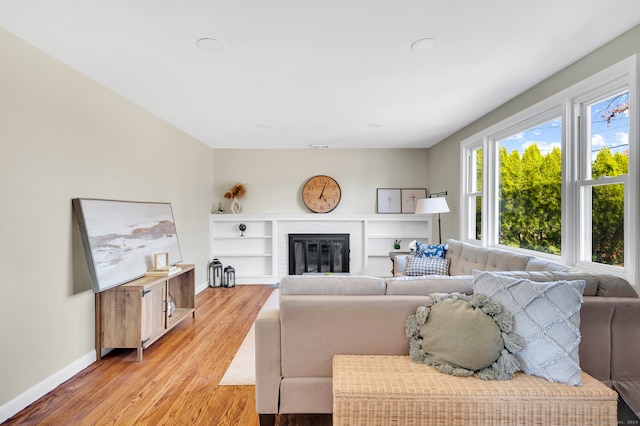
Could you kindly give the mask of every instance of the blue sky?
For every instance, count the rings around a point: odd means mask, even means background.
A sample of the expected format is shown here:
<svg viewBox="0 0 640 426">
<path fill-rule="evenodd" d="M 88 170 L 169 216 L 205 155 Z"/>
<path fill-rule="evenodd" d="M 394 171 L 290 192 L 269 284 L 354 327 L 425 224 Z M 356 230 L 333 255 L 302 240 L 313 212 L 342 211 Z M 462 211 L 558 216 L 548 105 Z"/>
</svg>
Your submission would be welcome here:
<svg viewBox="0 0 640 426">
<path fill-rule="evenodd" d="M 602 117 L 603 112 L 623 102 L 628 102 L 628 92 L 620 97 L 610 98 L 592 105 L 591 110 L 592 119 L 591 130 L 592 158 L 594 159 L 600 149 L 607 147 L 613 152 L 622 152 L 628 148 L 628 111 L 615 117 L 609 127 Z M 548 154 L 555 146 L 560 147 L 561 133 L 561 119 L 557 118 L 504 139 L 500 140 L 500 146 L 504 146 L 509 153 L 516 149 L 522 154 L 527 147 L 536 143 L 542 154 Z"/>
</svg>

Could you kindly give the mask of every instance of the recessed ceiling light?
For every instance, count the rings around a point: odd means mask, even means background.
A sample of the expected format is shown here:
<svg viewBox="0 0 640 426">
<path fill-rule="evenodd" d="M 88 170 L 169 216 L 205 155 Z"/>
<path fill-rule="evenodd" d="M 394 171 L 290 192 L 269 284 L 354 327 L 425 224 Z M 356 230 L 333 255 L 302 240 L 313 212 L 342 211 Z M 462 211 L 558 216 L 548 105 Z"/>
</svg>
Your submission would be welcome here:
<svg viewBox="0 0 640 426">
<path fill-rule="evenodd" d="M 411 48 L 413 50 L 426 50 L 430 49 L 434 47 L 438 44 L 438 40 L 434 38 L 424 38 L 416 41 L 412 43 Z"/>
<path fill-rule="evenodd" d="M 210 38 L 202 38 L 197 41 L 197 46 L 202 49 L 212 51 L 220 51 L 225 49 L 226 45 L 222 42 L 216 39 Z"/>
</svg>

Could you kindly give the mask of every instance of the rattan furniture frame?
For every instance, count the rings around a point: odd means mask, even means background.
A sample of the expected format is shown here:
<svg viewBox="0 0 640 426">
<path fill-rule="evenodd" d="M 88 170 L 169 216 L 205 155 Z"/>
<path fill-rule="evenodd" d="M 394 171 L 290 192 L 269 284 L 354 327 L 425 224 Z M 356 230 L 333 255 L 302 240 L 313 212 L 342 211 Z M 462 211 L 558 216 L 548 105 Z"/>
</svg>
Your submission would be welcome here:
<svg viewBox="0 0 640 426">
<path fill-rule="evenodd" d="M 456 377 L 441 373 L 430 366 L 414 363 L 406 356 L 335 355 L 333 359 L 333 426 L 414 425 L 453 425 L 457 424 L 494 425 L 536 424 L 541 425 L 582 425 L 586 424 L 617 425 L 617 394 L 601 382 L 582 372 L 583 386 L 572 386 L 550 382 L 543 378 L 517 373 L 514 379 L 505 381 L 481 380 L 474 377 Z"/>
</svg>

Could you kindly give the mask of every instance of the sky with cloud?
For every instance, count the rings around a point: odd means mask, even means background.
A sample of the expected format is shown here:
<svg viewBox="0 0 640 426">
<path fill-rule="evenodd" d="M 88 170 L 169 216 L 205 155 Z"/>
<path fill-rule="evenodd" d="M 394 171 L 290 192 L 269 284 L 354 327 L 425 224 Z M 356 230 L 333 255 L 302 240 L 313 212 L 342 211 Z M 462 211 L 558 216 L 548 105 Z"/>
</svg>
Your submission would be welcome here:
<svg viewBox="0 0 640 426">
<path fill-rule="evenodd" d="M 591 105 L 591 147 L 593 160 L 601 148 L 608 147 L 614 153 L 628 151 L 628 111 L 615 116 L 609 123 L 603 117 L 603 113 L 623 103 L 628 103 L 628 92 L 622 95 L 607 99 Z M 522 154 L 527 147 L 536 143 L 543 156 L 550 153 L 554 147 L 560 147 L 562 134 L 561 119 L 558 118 L 513 135 L 500 141 L 500 147 L 504 146 L 509 153 L 517 149 Z"/>
</svg>

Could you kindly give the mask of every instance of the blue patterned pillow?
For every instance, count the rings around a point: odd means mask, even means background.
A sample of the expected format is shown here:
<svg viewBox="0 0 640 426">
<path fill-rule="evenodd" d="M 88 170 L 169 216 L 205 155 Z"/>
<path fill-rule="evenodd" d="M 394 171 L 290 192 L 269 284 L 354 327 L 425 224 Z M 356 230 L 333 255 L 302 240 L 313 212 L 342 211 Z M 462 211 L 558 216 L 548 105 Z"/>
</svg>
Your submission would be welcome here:
<svg viewBox="0 0 640 426">
<path fill-rule="evenodd" d="M 448 249 L 448 244 L 443 244 L 431 245 L 418 242 L 416 244 L 416 256 L 418 257 L 427 258 L 431 257 L 444 258 L 445 254 Z"/>
<path fill-rule="evenodd" d="M 405 275 L 410 276 L 437 275 L 449 275 L 449 267 L 450 259 L 445 259 L 436 257 L 422 258 L 414 256 L 407 256 L 407 263 L 405 271 Z"/>
</svg>

